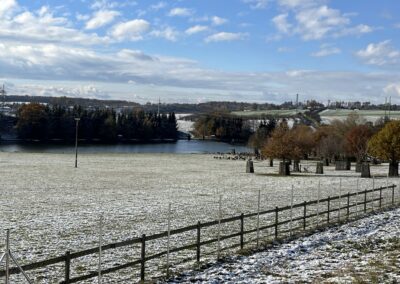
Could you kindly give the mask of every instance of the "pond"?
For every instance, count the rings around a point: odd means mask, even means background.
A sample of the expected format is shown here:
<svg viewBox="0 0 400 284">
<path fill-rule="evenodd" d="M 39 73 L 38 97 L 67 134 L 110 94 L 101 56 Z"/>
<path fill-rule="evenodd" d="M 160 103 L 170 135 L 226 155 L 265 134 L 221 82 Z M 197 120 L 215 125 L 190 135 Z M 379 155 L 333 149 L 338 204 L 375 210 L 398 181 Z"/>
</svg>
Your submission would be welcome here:
<svg viewBox="0 0 400 284">
<path fill-rule="evenodd" d="M 251 149 L 242 145 L 234 145 L 222 142 L 213 141 L 193 140 L 189 141 L 185 140 L 178 140 L 177 142 L 171 143 L 136 144 L 97 145 L 80 145 L 78 151 L 81 153 L 169 153 L 184 154 L 193 153 L 197 154 L 223 152 L 224 153 L 231 152 L 233 148 L 237 152 L 251 152 Z M 0 152 L 14 152 L 33 153 L 37 152 L 42 153 L 72 153 L 75 151 L 73 145 L 48 145 L 26 144 L 0 144 Z"/>
</svg>

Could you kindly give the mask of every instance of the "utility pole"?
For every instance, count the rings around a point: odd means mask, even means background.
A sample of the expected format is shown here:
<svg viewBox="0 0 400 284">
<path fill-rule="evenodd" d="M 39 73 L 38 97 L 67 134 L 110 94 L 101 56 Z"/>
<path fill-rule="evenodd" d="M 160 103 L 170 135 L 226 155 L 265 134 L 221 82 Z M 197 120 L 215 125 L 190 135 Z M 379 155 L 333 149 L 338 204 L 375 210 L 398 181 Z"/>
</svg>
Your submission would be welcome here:
<svg viewBox="0 0 400 284">
<path fill-rule="evenodd" d="M 158 112 L 157 113 L 159 117 L 160 114 L 160 105 L 161 103 L 160 98 L 159 96 L 158 108 Z"/>
<path fill-rule="evenodd" d="M 76 124 L 76 129 L 75 150 L 75 168 L 77 168 L 78 152 L 78 134 L 79 124 L 80 118 L 75 118 Z"/>
<path fill-rule="evenodd" d="M 387 116 L 387 97 L 385 97 L 385 104 L 384 111 L 385 109 L 384 114 L 384 118 L 386 122 Z"/>
<path fill-rule="evenodd" d="M 5 109 L 5 103 L 6 93 L 4 83 L 0 92 L 2 96 L 3 100 L 2 106 L 3 110 L 4 113 Z"/>
</svg>

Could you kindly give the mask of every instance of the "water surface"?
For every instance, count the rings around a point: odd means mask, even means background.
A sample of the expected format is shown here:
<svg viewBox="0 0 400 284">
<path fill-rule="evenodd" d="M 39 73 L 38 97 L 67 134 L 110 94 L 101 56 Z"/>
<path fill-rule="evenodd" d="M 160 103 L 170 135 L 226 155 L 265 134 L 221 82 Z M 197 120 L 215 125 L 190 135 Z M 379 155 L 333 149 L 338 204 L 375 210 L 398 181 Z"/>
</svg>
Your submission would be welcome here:
<svg viewBox="0 0 400 284">
<path fill-rule="evenodd" d="M 185 140 L 179 140 L 174 143 L 139 144 L 127 144 L 105 145 L 80 145 L 78 151 L 81 153 L 174 153 L 178 154 L 197 153 L 203 153 L 230 152 L 233 148 L 237 152 L 249 152 L 252 150 L 242 145 L 233 145 L 222 142 L 211 141 L 193 140 L 189 141 Z M 75 151 L 73 145 L 46 145 L 24 144 L 0 144 L 0 152 L 23 152 L 27 153 L 32 152 L 37 153 L 72 153 Z"/>
</svg>

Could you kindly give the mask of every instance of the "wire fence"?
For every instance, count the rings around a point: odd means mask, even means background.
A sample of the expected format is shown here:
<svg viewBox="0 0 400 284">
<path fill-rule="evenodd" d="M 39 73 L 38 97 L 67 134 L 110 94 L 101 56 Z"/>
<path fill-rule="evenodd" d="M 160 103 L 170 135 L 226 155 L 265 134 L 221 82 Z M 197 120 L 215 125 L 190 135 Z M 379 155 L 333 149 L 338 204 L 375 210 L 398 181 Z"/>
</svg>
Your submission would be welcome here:
<svg viewBox="0 0 400 284">
<path fill-rule="evenodd" d="M 257 210 L 227 217 L 223 207 L 223 198 L 217 190 L 218 202 L 209 205 L 215 206 L 215 220 L 200 222 L 178 228 L 172 228 L 171 223 L 173 216 L 172 211 L 181 209 L 172 207 L 170 203 L 167 212 L 168 225 L 166 231 L 154 234 L 144 234 L 139 237 L 131 238 L 122 241 L 105 244 L 103 236 L 105 231 L 103 216 L 100 216 L 98 227 L 98 246 L 89 249 L 77 251 L 68 251 L 64 254 L 42 261 L 20 265 L 10 249 L 9 236 L 6 242 L 6 251 L 0 260 L 7 260 L 4 269 L 0 271 L 0 277 L 5 278 L 8 284 L 12 275 L 17 275 L 22 273 L 28 283 L 33 283 L 31 279 L 40 280 L 47 274 L 55 270 L 63 274 L 57 281 L 61 283 L 74 283 L 91 280 L 100 283 L 107 277 L 117 276 L 115 272 L 124 271 L 131 271 L 124 274 L 137 281 L 145 281 L 153 278 L 167 277 L 176 272 L 188 261 L 197 264 L 215 257 L 220 260 L 226 253 L 232 253 L 238 249 L 242 250 L 257 247 L 266 242 L 291 237 L 303 232 L 309 232 L 326 225 L 349 221 L 353 218 L 360 217 L 370 212 L 397 205 L 400 200 L 400 192 L 396 193 L 396 185 L 389 185 L 387 179 L 385 186 L 376 187 L 373 179 L 372 188 L 360 191 L 359 184 L 355 184 L 355 190 L 344 192 L 341 180 L 336 186 L 336 194 L 331 193 L 328 197 L 321 198 L 321 183 L 317 184 L 316 199 L 300 202 L 296 199 L 293 185 L 290 192 L 290 205 L 266 209 L 262 208 L 261 203 L 263 198 L 259 189 L 255 202 Z M 10 263 L 10 256 L 14 262 L 15 266 Z"/>
</svg>

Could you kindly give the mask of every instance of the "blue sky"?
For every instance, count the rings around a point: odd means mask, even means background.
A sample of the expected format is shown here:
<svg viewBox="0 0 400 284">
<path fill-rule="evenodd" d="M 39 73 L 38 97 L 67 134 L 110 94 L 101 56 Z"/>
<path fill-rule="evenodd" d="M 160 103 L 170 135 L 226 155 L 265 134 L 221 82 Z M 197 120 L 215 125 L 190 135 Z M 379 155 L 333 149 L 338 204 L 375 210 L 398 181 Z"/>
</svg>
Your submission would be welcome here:
<svg viewBox="0 0 400 284">
<path fill-rule="evenodd" d="M 354 0 L 350 1 L 318 0 L 181 0 L 168 1 L 111 0 L 30 1 L 26 0 L 0 0 L 0 81 L 5 83 L 10 94 L 22 94 L 123 99 L 142 102 L 161 100 L 165 102 L 200 102 L 214 100 L 230 100 L 256 102 L 281 102 L 294 99 L 297 92 L 301 99 L 334 100 L 357 100 L 381 102 L 391 95 L 393 102 L 400 102 L 400 4 L 399 0 Z"/>
</svg>

